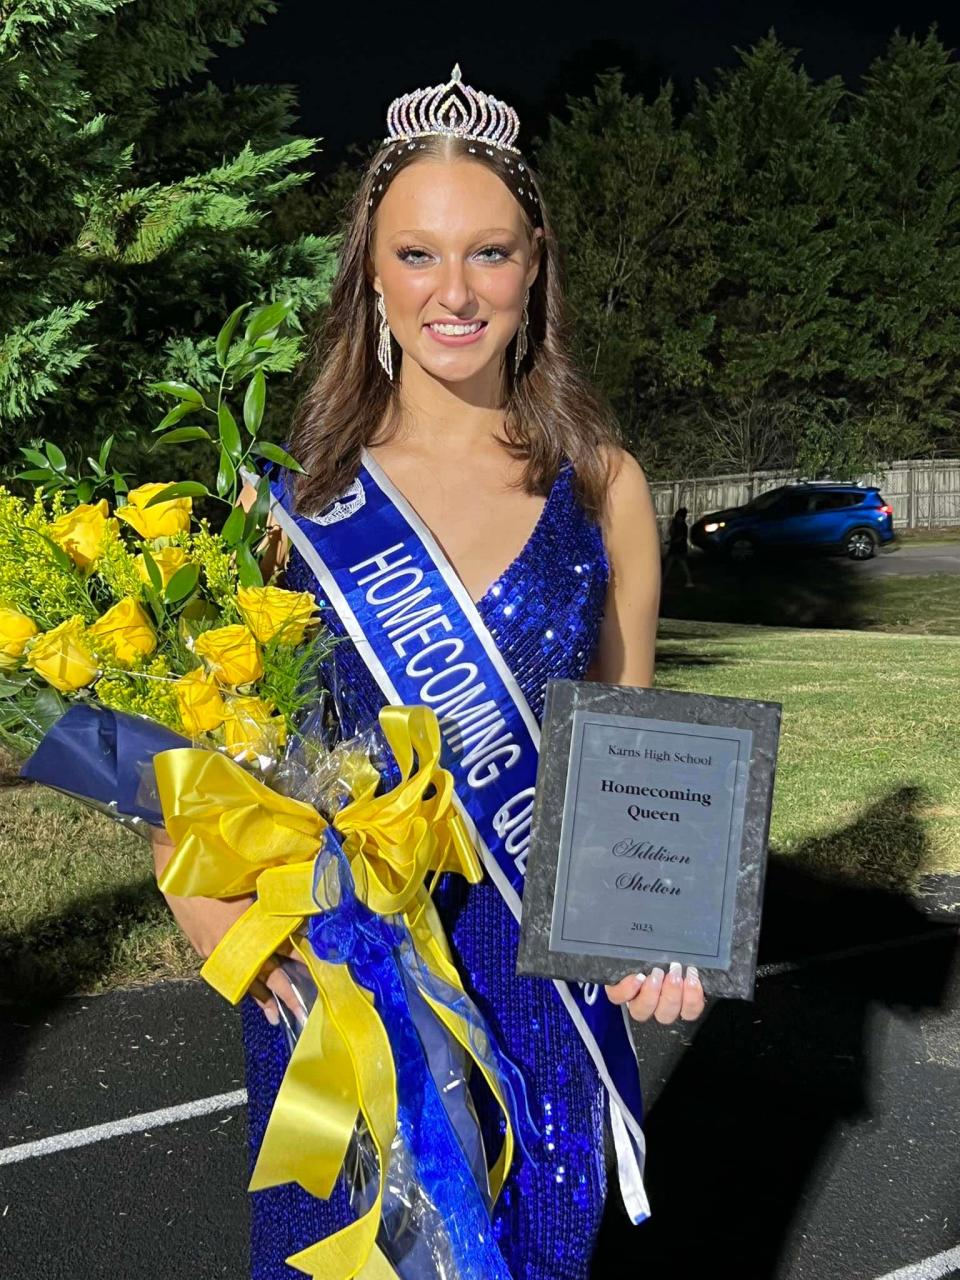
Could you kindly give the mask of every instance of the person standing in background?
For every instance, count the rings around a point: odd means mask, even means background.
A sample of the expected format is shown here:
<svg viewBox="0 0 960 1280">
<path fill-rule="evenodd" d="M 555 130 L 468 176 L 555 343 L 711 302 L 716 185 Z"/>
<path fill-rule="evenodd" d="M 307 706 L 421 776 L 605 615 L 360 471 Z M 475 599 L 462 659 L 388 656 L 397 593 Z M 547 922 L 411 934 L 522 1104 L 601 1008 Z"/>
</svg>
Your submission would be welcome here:
<svg viewBox="0 0 960 1280">
<path fill-rule="evenodd" d="M 694 586 L 688 563 L 688 539 L 687 508 L 679 507 L 673 517 L 669 525 L 666 551 L 663 565 L 662 582 L 665 586 L 671 567 L 677 563 L 682 569 L 686 579 L 685 586 L 689 588 Z"/>
</svg>

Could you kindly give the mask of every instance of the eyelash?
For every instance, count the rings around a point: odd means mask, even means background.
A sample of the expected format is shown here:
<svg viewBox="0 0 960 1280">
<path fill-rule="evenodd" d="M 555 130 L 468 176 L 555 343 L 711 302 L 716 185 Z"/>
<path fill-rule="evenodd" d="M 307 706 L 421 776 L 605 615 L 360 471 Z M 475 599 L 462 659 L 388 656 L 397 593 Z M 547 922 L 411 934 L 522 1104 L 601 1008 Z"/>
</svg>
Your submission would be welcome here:
<svg viewBox="0 0 960 1280">
<path fill-rule="evenodd" d="M 426 251 L 420 250 L 413 246 L 404 246 L 396 250 L 396 255 L 400 260 L 406 262 L 410 260 L 407 255 L 411 254 L 424 255 Z M 505 246 L 490 244 L 477 252 L 486 253 L 492 250 L 501 255 L 500 261 L 506 261 L 510 256 L 510 251 Z M 415 263 L 412 265 L 423 265 L 420 263 Z"/>
</svg>

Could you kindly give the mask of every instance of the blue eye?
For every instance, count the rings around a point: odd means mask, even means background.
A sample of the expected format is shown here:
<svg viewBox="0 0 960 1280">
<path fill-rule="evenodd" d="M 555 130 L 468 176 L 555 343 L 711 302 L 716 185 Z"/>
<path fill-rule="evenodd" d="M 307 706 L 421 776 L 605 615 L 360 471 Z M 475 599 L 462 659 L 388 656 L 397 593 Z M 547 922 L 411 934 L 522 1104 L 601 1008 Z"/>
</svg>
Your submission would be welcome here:
<svg viewBox="0 0 960 1280">
<path fill-rule="evenodd" d="M 405 247 L 397 250 L 396 256 L 402 261 L 406 262 L 410 260 L 410 255 L 414 255 L 418 257 L 422 257 L 426 256 L 423 251 Z"/>
<path fill-rule="evenodd" d="M 396 257 L 404 262 L 409 262 L 413 265 L 422 265 L 422 259 L 429 256 L 427 252 L 411 246 L 404 246 L 396 250 Z M 491 262 L 503 261 L 509 258 L 510 252 L 507 248 L 497 245 L 490 245 L 478 250 L 478 254 L 496 254 L 495 258 L 487 258 L 486 261 Z"/>
</svg>

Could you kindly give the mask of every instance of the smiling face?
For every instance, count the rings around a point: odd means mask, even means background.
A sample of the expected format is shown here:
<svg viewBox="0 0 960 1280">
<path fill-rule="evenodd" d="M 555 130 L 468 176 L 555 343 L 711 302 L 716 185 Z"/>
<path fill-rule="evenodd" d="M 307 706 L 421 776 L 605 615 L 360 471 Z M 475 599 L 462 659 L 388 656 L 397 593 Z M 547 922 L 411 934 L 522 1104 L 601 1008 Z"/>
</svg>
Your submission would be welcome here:
<svg viewBox="0 0 960 1280">
<path fill-rule="evenodd" d="M 501 378 L 504 352 L 520 326 L 524 296 L 537 275 L 541 230 L 530 231 L 518 202 L 498 175 L 481 163 L 457 158 L 449 161 L 423 158 L 400 172 L 385 193 L 377 211 L 371 243 L 372 285 L 382 294 L 389 328 L 408 359 L 440 381 L 454 383 Z"/>
</svg>

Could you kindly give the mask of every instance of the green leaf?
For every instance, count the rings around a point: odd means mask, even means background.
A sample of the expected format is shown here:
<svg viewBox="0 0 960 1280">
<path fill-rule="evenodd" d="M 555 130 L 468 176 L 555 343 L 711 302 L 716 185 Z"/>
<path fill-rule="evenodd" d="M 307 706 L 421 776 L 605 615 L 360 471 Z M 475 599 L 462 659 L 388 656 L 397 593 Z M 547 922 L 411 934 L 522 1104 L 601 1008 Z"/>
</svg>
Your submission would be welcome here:
<svg viewBox="0 0 960 1280">
<path fill-rule="evenodd" d="M 258 441 L 253 447 L 254 451 L 261 456 L 273 462 L 302 474 L 307 474 L 305 470 L 293 456 L 278 446 L 267 441 Z"/>
<path fill-rule="evenodd" d="M 234 465 L 238 462 L 243 453 L 240 434 L 236 421 L 227 403 L 221 402 L 218 408 L 218 421 L 220 442 Z"/>
<path fill-rule="evenodd" d="M 126 494 L 129 489 L 125 476 L 115 470 L 112 475 L 112 480 L 115 494 L 119 495 Z"/>
<path fill-rule="evenodd" d="M 74 567 L 73 562 L 67 553 L 55 542 L 50 538 L 45 535 L 41 535 L 48 546 L 52 558 L 57 566 L 66 571 L 71 571 Z"/>
<path fill-rule="evenodd" d="M 200 568 L 195 564 L 188 564 L 183 566 L 174 573 L 168 582 L 164 594 L 167 603 L 175 603 L 188 597 L 194 590 L 199 579 Z"/>
<path fill-rule="evenodd" d="M 224 497 L 235 490 L 237 474 L 236 469 L 227 451 L 222 446 L 220 450 L 219 466 L 216 484 L 217 493 L 220 497 Z"/>
<path fill-rule="evenodd" d="M 147 547 L 145 545 L 142 552 L 149 580 L 151 585 L 157 593 L 163 592 L 163 583 L 161 571 L 154 558 Z"/>
<path fill-rule="evenodd" d="M 97 460 L 89 456 L 85 459 L 97 478 L 100 479 L 104 479 L 106 474 L 103 468 Z"/>
<path fill-rule="evenodd" d="M 205 440 L 209 442 L 211 438 L 209 433 L 205 428 L 198 426 L 188 426 L 176 428 L 162 436 L 155 442 L 154 448 L 166 445 L 180 443 L 187 441 Z"/>
<path fill-rule="evenodd" d="M 201 407 L 204 403 L 202 394 L 187 383 L 179 381 L 162 381 L 149 384 L 149 389 L 166 393 L 184 401 L 189 401 Z"/>
<path fill-rule="evenodd" d="M 158 433 L 174 425 L 187 415 L 196 412 L 202 407 L 192 402 L 182 402 L 169 411 L 157 426 L 153 428 L 153 433 Z"/>
<path fill-rule="evenodd" d="M 61 449 L 54 442 L 48 441 L 44 444 L 45 451 L 50 463 L 54 470 L 60 474 L 64 474 L 66 471 L 67 460 Z"/>
<path fill-rule="evenodd" d="M 99 463 L 102 468 L 106 468 L 107 462 L 115 437 L 111 434 L 103 443 L 99 455 Z"/>
<path fill-rule="evenodd" d="M 236 308 L 220 330 L 216 340 L 216 353 L 220 366 L 225 368 L 227 361 L 227 356 L 233 335 L 241 315 L 251 304 L 247 302 Z"/>
<path fill-rule="evenodd" d="M 31 469 L 15 474 L 14 479 L 30 481 L 43 481 L 51 479 L 55 474 L 52 470 L 46 468 L 42 470 L 38 469 Z"/>
<path fill-rule="evenodd" d="M 33 701 L 31 709 L 34 719 L 39 725 L 42 731 L 47 732 L 67 709 L 67 703 L 56 690 L 48 686 L 40 690 Z"/>
<path fill-rule="evenodd" d="M 257 483 L 257 498 L 251 512 L 261 527 L 265 525 L 266 518 L 270 507 L 271 496 L 269 476 L 262 476 Z"/>
<path fill-rule="evenodd" d="M 198 482 L 192 481 L 183 481 L 170 484 L 151 498 L 144 507 L 151 507 L 161 502 L 167 501 L 180 497 L 199 497 L 210 496 L 210 492 L 206 486 Z"/>
<path fill-rule="evenodd" d="M 263 578 L 259 565 L 249 548 L 241 542 L 236 549 L 238 576 L 240 585 L 246 587 L 256 587 L 263 586 Z"/>
<path fill-rule="evenodd" d="M 241 506 L 237 505 L 231 511 L 223 525 L 221 532 L 221 536 L 227 546 L 235 546 L 244 535 L 246 514 Z"/>
<path fill-rule="evenodd" d="M 27 459 L 37 467 L 49 468 L 49 463 L 48 459 L 45 455 L 34 449 L 20 446 L 20 451 Z"/>
<path fill-rule="evenodd" d="M 248 342 L 253 342 L 280 327 L 287 315 L 291 305 L 287 302 L 276 302 L 257 310 L 246 327 L 245 337 Z"/>
<path fill-rule="evenodd" d="M 265 405 L 266 389 L 265 376 L 262 369 L 258 368 L 248 384 L 244 400 L 243 411 L 244 423 L 250 435 L 255 437 L 262 421 Z"/>
<path fill-rule="evenodd" d="M 84 504 L 89 502 L 95 491 L 96 486 L 93 480 L 87 479 L 79 482 L 76 491 L 77 497 L 80 503 Z"/>
</svg>

